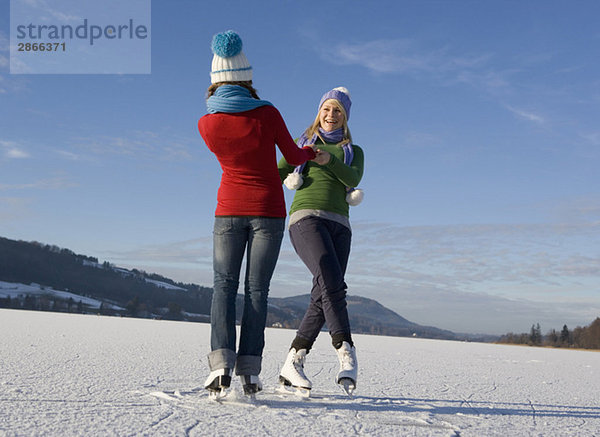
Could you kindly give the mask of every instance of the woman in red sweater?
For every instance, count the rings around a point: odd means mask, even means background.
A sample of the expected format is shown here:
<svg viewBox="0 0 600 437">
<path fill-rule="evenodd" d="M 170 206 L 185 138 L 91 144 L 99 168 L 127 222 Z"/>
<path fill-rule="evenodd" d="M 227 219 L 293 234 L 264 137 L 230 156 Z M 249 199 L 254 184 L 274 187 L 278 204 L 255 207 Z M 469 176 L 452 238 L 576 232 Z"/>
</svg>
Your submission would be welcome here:
<svg viewBox="0 0 600 437">
<path fill-rule="evenodd" d="M 215 397 L 222 396 L 230 385 L 233 369 L 240 376 L 245 394 L 252 395 L 263 388 L 260 379 L 269 286 L 279 253 L 284 231 L 286 212 L 284 196 L 277 166 L 276 145 L 290 164 L 299 165 L 316 157 L 312 147 L 297 148 L 278 110 L 269 102 L 259 99 L 252 85 L 252 68 L 243 52 L 241 39 L 236 33 L 229 31 L 214 36 L 212 44 L 213 58 L 207 102 L 208 114 L 199 119 L 198 128 L 208 148 L 216 155 L 223 172 L 217 198 L 217 206 L 215 215 L 213 256 L 214 286 L 211 314 L 211 351 L 208 356 L 210 371 L 205 387 Z M 246 266 L 243 311 L 239 347 L 236 354 L 236 299 L 242 260 L 246 251 Z"/>
</svg>

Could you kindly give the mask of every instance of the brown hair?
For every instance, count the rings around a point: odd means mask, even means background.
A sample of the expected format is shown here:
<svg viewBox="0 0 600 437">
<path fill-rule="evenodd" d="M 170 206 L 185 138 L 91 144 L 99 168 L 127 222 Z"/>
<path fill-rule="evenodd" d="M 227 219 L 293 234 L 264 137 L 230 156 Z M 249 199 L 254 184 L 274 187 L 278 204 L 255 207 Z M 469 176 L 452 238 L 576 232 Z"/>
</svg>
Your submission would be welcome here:
<svg viewBox="0 0 600 437">
<path fill-rule="evenodd" d="M 258 96 L 256 89 L 252 85 L 252 81 L 233 81 L 229 82 L 218 82 L 213 84 L 208 88 L 206 97 L 207 99 L 212 96 L 219 87 L 223 85 L 234 85 L 241 86 L 247 89 L 250 93 L 252 97 L 256 99 L 260 99 Z"/>
</svg>

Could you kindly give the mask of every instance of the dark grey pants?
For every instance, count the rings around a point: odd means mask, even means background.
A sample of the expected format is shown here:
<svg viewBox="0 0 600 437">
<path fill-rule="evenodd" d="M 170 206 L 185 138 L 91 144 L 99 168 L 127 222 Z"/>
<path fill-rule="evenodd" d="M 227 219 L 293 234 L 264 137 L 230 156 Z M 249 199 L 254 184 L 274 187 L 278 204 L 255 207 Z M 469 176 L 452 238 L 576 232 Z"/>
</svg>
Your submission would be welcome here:
<svg viewBox="0 0 600 437">
<path fill-rule="evenodd" d="M 346 296 L 346 285 L 344 278 L 351 247 L 351 231 L 345 226 L 333 221 L 317 217 L 308 216 L 293 224 L 290 228 L 290 236 L 294 249 L 313 275 L 313 284 L 310 303 L 301 323 L 292 347 L 309 350 L 326 322 L 334 345 L 340 344 L 343 340 L 352 344 L 351 331 L 347 309 Z"/>
</svg>

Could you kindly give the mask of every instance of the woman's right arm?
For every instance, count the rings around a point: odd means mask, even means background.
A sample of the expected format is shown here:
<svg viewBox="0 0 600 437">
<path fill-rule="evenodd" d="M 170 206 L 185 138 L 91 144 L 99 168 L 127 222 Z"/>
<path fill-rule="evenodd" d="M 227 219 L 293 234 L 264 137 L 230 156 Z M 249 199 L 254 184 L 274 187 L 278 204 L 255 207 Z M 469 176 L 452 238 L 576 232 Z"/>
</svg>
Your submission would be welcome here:
<svg viewBox="0 0 600 437">
<path fill-rule="evenodd" d="M 282 117 L 277 109 L 273 107 L 273 125 L 275 129 L 275 142 L 282 153 L 287 163 L 293 166 L 297 166 L 315 158 L 316 154 L 312 147 L 307 146 L 300 148 L 298 147 L 292 138 Z"/>
</svg>

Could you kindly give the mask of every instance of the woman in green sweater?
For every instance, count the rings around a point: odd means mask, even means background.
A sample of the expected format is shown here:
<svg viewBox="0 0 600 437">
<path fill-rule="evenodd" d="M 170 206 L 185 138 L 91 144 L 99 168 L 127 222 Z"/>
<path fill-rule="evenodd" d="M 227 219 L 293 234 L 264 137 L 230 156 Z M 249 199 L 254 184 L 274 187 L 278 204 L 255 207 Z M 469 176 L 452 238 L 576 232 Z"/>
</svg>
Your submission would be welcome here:
<svg viewBox="0 0 600 437">
<path fill-rule="evenodd" d="M 280 383 L 300 390 L 302 394 L 309 394 L 312 386 L 303 369 L 305 359 L 323 326 L 327 324 L 341 366 L 335 380 L 350 394 L 356 386 L 357 366 L 356 355 L 347 311 L 345 274 L 351 246 L 351 229 L 349 219 L 349 205 L 359 204 L 362 199 L 362 191 L 355 189 L 363 176 L 364 158 L 363 151 L 359 146 L 353 145 L 347 123 L 350 111 L 351 101 L 347 88 L 339 87 L 325 93 L 320 102 L 316 119 L 298 141 L 299 146 L 312 145 L 318 153 L 315 159 L 299 167 L 290 166 L 283 157 L 278 165 L 281 178 L 289 189 L 297 189 L 290 211 L 289 229 L 291 241 L 297 253 L 314 276 L 310 302 L 280 373 Z"/>
</svg>

